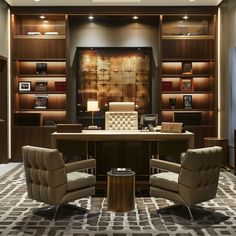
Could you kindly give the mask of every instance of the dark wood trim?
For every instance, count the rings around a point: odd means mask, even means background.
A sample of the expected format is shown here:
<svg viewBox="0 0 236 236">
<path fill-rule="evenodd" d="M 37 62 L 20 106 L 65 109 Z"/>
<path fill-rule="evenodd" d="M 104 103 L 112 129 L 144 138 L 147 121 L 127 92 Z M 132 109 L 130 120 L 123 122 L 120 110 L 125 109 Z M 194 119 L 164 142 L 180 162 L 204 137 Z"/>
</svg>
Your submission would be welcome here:
<svg viewBox="0 0 236 236">
<path fill-rule="evenodd" d="M 202 15 L 205 14 L 213 14 L 217 13 L 217 6 L 207 6 L 201 7 L 203 6 L 185 7 L 181 6 L 173 7 L 165 6 L 161 7 L 155 6 L 117 6 L 113 7 L 109 6 L 76 6 L 50 7 L 11 7 L 11 13 L 14 14 L 36 14 L 36 13 L 40 14 L 44 13 L 45 14 L 52 14 L 50 13 L 59 14 L 73 14 L 77 15 L 82 14 L 91 14 L 91 12 L 94 14 L 105 14 L 109 15 L 118 14 L 122 15 L 135 13 L 136 14 L 154 15 L 163 14 L 186 14 L 187 11 L 189 15 L 190 14 L 196 14 L 198 13 Z"/>
<path fill-rule="evenodd" d="M 0 56 L 0 60 L 7 61 L 7 58 L 1 55 Z"/>
</svg>

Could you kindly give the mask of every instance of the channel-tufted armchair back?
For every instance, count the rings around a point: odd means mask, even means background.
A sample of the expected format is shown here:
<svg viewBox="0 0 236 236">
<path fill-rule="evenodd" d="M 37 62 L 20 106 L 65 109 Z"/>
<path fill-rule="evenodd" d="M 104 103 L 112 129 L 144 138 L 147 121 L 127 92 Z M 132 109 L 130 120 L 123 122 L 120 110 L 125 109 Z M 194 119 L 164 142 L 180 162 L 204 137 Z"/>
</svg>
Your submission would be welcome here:
<svg viewBox="0 0 236 236">
<path fill-rule="evenodd" d="M 56 206 L 57 205 L 61 205 L 80 198 L 94 195 L 95 189 L 96 178 L 94 174 L 87 173 L 89 170 L 93 171 L 96 166 L 96 159 L 89 159 L 65 164 L 61 153 L 57 149 L 53 149 L 31 146 L 22 146 L 22 153 L 25 172 L 28 197 L 32 199 Z"/>
<path fill-rule="evenodd" d="M 105 129 L 110 130 L 137 130 L 138 128 L 138 113 L 134 108 L 134 103 L 132 102 L 110 102 L 109 105 L 109 110 L 105 115 Z"/>
<path fill-rule="evenodd" d="M 178 180 L 179 186 L 179 193 L 182 197 L 187 205 L 192 205 L 215 198 L 218 184 L 219 176 L 221 165 L 222 152 L 222 148 L 217 146 L 213 147 L 194 149 L 188 149 L 182 159 L 181 167 Z"/>
</svg>

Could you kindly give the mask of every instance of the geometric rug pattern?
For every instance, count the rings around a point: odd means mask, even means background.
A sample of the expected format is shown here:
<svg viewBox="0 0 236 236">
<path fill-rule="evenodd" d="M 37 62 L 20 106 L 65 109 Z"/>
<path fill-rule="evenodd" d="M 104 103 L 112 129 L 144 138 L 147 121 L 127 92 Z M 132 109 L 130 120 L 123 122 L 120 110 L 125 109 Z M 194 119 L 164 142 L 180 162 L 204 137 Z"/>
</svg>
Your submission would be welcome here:
<svg viewBox="0 0 236 236">
<path fill-rule="evenodd" d="M 18 235 L 23 236 L 34 235 L 39 236 L 43 235 L 58 236 L 66 236 L 70 235 L 77 236 L 154 236 L 163 236 L 176 235 L 181 236 L 204 235 L 236 235 L 236 177 L 229 172 L 222 170 L 220 174 L 219 186 L 216 199 L 200 204 L 192 210 L 195 221 L 189 221 L 187 210 L 180 206 L 171 208 L 167 211 L 163 212 L 157 212 L 157 209 L 173 205 L 173 203 L 164 199 L 146 197 L 136 198 L 135 210 L 128 213 L 118 213 L 107 211 L 107 203 L 106 198 L 98 197 L 86 198 L 78 200 L 72 203 L 90 210 L 87 214 L 70 214 L 55 221 L 33 214 L 33 209 L 45 206 L 42 203 L 28 199 L 26 191 L 24 170 L 21 164 L 4 175 L 0 177 L 0 235 Z"/>
</svg>

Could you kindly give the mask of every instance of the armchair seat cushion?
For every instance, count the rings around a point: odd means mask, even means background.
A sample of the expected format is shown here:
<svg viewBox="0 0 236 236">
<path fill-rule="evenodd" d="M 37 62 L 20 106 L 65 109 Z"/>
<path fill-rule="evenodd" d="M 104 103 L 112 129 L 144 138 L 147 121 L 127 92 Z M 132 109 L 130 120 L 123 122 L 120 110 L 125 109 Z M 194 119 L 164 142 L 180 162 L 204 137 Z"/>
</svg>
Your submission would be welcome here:
<svg viewBox="0 0 236 236">
<path fill-rule="evenodd" d="M 67 174 L 68 183 L 67 186 L 67 191 L 68 191 L 85 188 L 85 187 L 94 186 L 96 182 L 96 177 L 94 175 L 85 173 L 83 172 L 78 172 L 74 171 Z"/>
<path fill-rule="evenodd" d="M 150 176 L 150 185 L 153 187 L 155 187 L 171 191 L 176 192 L 180 191 L 179 190 L 178 179 L 179 175 L 175 173 L 169 172 L 161 172 L 163 173 L 154 174 Z"/>
</svg>

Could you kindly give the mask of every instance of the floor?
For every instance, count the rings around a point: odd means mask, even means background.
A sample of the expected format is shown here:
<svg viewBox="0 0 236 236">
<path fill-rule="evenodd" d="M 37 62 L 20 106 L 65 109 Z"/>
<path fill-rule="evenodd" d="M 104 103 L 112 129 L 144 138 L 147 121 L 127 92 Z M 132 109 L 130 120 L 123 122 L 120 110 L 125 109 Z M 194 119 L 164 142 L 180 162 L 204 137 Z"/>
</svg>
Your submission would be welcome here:
<svg viewBox="0 0 236 236">
<path fill-rule="evenodd" d="M 37 236 L 41 235 L 60 236 L 138 236 L 169 236 L 173 235 L 180 236 L 210 235 L 214 236 L 231 235 L 236 235 L 236 177 L 230 173 L 224 170 L 221 171 L 219 183 L 219 187 L 216 198 L 212 200 L 198 205 L 193 211 L 194 221 L 190 221 L 185 207 L 175 207 L 163 212 L 158 212 L 157 209 L 173 205 L 173 203 L 164 199 L 147 197 L 137 197 L 134 210 L 127 213 L 117 213 L 107 210 L 107 199 L 103 197 L 82 198 L 72 203 L 76 205 L 91 210 L 85 214 L 81 212 L 64 212 L 57 221 L 52 221 L 50 217 L 53 213 L 53 211 L 46 214 L 37 215 L 32 212 L 46 205 L 28 198 L 26 190 L 24 170 L 22 163 L 5 174 L 0 177 L 0 235 L 20 235 L 33 235 Z"/>
<path fill-rule="evenodd" d="M 10 162 L 12 163 L 4 164 L 0 164 L 0 176 L 4 175 L 6 173 L 14 168 L 20 164 L 22 163 Z"/>
</svg>

